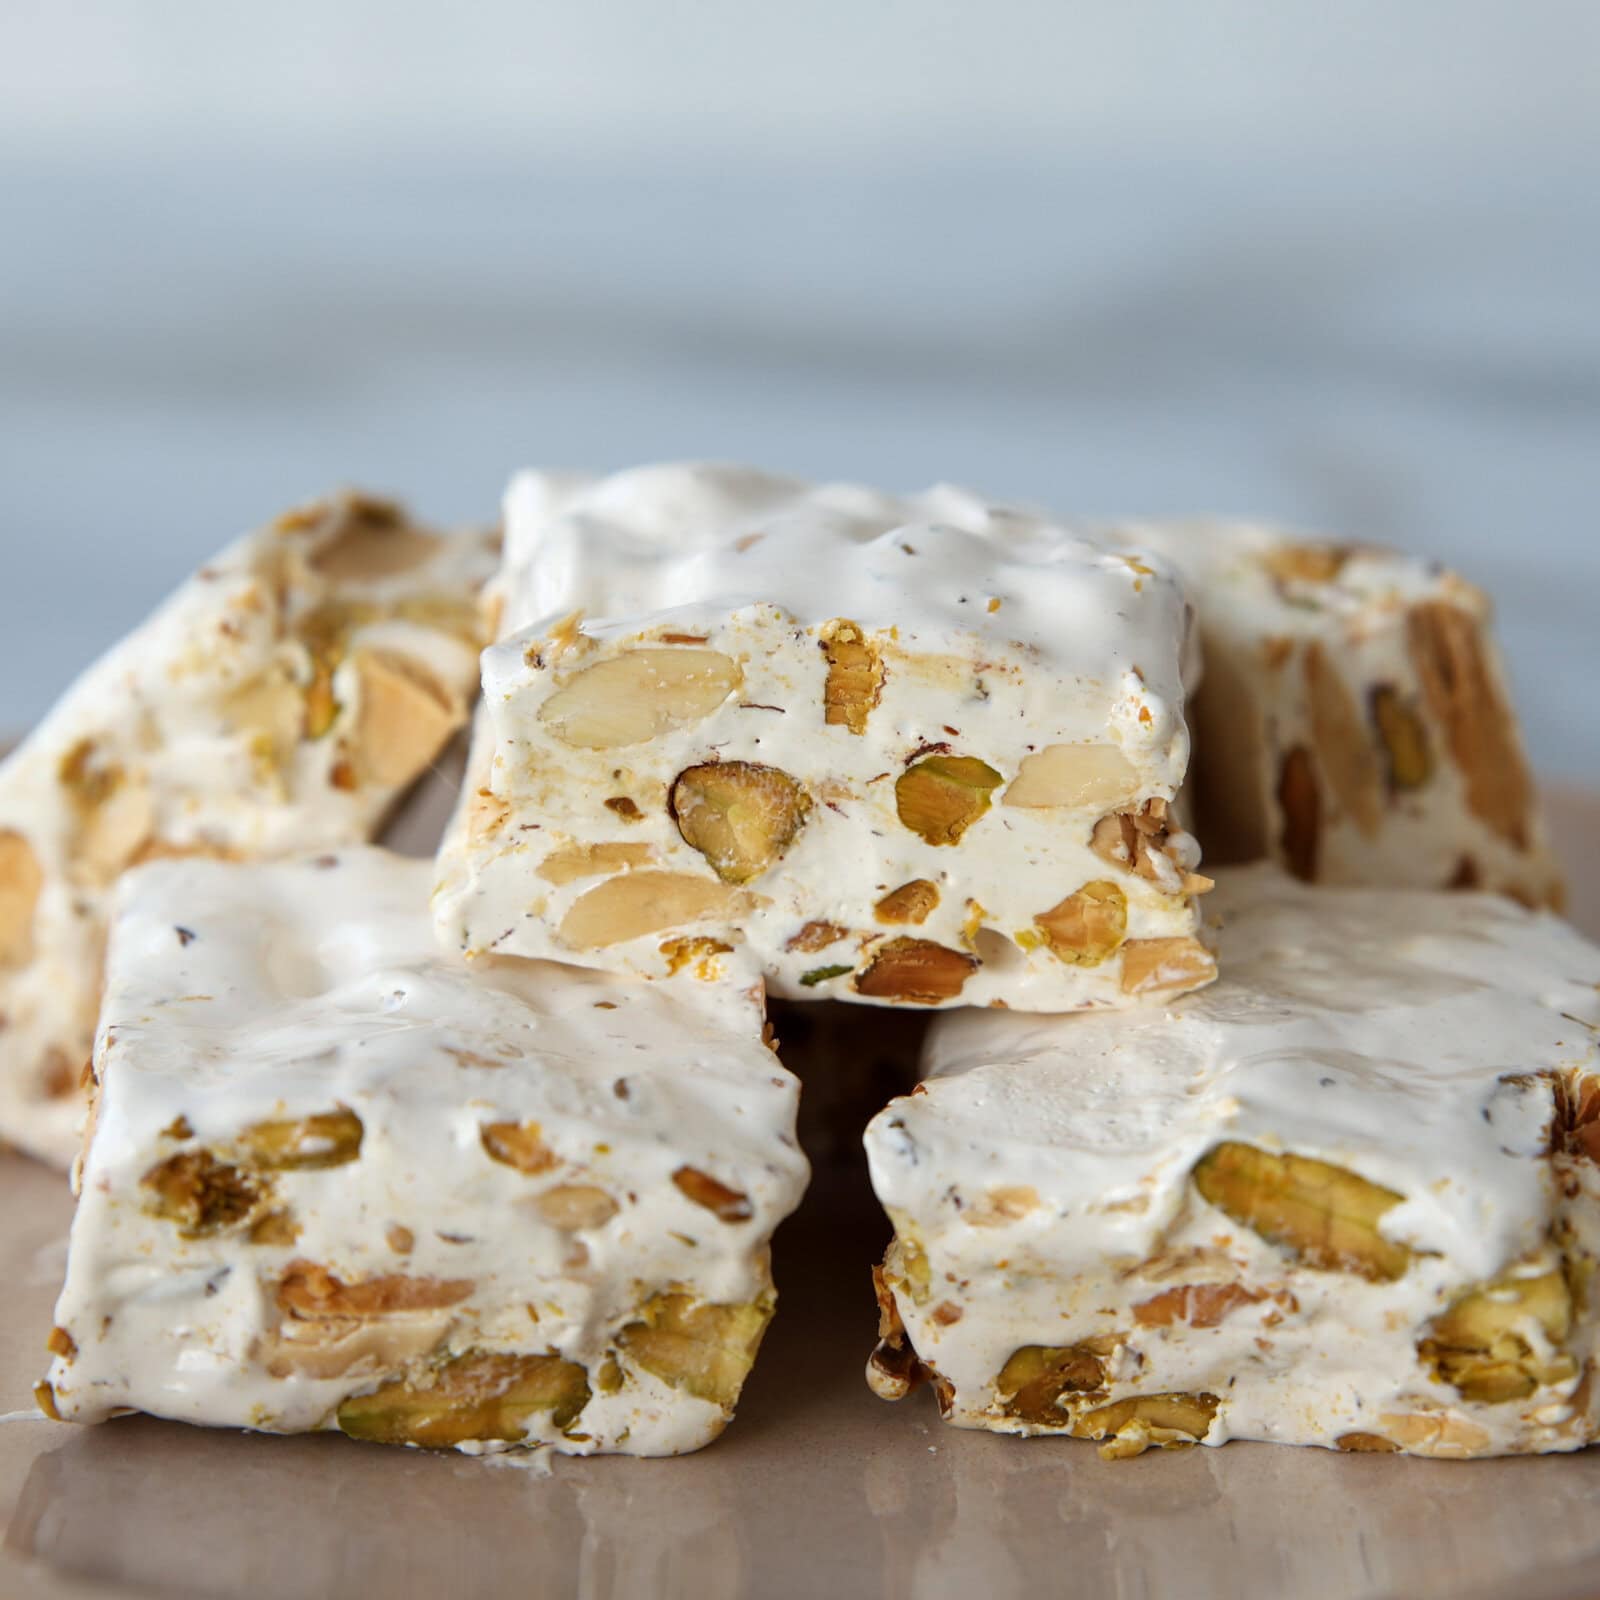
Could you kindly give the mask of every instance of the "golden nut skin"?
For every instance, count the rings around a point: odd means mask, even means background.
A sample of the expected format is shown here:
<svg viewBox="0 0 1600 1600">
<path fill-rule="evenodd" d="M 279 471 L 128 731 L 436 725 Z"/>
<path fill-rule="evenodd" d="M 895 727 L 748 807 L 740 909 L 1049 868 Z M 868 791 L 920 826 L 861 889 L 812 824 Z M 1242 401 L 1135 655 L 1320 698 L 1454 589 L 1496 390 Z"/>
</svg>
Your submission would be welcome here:
<svg viewBox="0 0 1600 1600">
<path fill-rule="evenodd" d="M 1411 1263 L 1410 1249 L 1383 1236 L 1377 1227 L 1380 1219 L 1404 1197 L 1370 1182 L 1343 1168 L 1292 1154 L 1280 1155 L 1238 1142 L 1223 1142 L 1209 1151 L 1194 1168 L 1193 1179 L 1201 1195 L 1229 1217 L 1313 1267 L 1354 1273 L 1374 1281 L 1393 1281 L 1403 1276 Z"/>
<path fill-rule="evenodd" d="M 1000 773 L 976 757 L 933 755 L 911 765 L 898 779 L 895 787 L 897 814 L 904 825 L 932 845 L 957 845 L 968 828 L 989 810 L 992 792 L 1002 781 Z"/>
<path fill-rule="evenodd" d="M 743 884 L 760 875 L 782 856 L 803 823 L 811 804 L 801 785 L 780 769 L 743 761 L 698 764 L 680 773 L 672 788 L 670 807 L 683 840 L 702 853 L 724 883 Z"/>
<path fill-rule="evenodd" d="M 640 1308 L 640 1319 L 626 1326 L 618 1336 L 618 1344 L 634 1364 L 677 1388 L 718 1405 L 731 1413 L 773 1310 L 769 1299 L 741 1305 L 721 1305 L 698 1302 L 688 1295 L 672 1293 L 654 1296 Z"/>
</svg>

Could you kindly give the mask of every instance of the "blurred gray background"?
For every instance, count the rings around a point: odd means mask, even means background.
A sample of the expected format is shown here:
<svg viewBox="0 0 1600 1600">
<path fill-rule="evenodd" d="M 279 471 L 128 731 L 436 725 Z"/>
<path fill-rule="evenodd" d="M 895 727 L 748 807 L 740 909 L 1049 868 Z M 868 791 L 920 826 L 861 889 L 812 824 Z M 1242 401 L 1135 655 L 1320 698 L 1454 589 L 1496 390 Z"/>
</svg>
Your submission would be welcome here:
<svg viewBox="0 0 1600 1600">
<path fill-rule="evenodd" d="M 1600 6 L 1593 0 L 1106 0 L 898 0 L 777 7 L 756 1 L 278 0 L 270 7 L 173 0 L 3 0 L 0 20 L 0 728 L 26 726 L 81 666 L 217 545 L 286 504 L 341 481 L 398 491 L 439 518 L 488 517 L 512 467 L 711 455 L 910 488 L 941 478 L 1085 513 L 1247 512 L 1400 543 L 1459 565 L 1495 593 L 1538 765 L 1563 778 L 1600 779 L 1600 711 L 1591 615 L 1600 578 Z"/>
</svg>

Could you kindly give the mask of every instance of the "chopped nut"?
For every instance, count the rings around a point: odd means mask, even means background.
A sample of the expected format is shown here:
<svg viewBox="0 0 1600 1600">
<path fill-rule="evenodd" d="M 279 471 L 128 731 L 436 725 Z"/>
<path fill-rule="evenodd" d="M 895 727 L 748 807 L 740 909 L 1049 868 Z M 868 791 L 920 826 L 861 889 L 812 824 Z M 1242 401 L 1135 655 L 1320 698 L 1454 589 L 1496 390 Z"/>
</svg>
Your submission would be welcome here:
<svg viewBox="0 0 1600 1600">
<path fill-rule="evenodd" d="M 154 831 L 154 808 L 148 785 L 141 776 L 129 773 L 120 763 L 101 759 L 99 748 L 92 739 L 81 739 L 61 758 L 58 777 L 72 806 L 76 824 L 72 850 L 73 870 L 95 883 L 109 882 L 131 862 Z"/>
<path fill-rule="evenodd" d="M 1024 1217 L 1041 1204 L 1040 1198 L 1035 1188 L 1027 1185 L 989 1187 L 981 1198 L 963 1212 L 963 1219 L 970 1227 L 994 1227 L 1005 1226 Z"/>
<path fill-rule="evenodd" d="M 1177 1286 L 1133 1307 L 1135 1322 L 1144 1327 L 1164 1327 L 1181 1324 L 1197 1328 L 1217 1327 L 1232 1310 L 1261 1301 L 1263 1295 L 1236 1283 L 1204 1283 Z"/>
<path fill-rule="evenodd" d="M 1052 953 L 1065 963 L 1086 966 L 1098 965 L 1110 957 L 1124 941 L 1127 921 L 1127 899 L 1119 888 L 1106 880 L 1090 881 L 1046 911 L 1035 915 L 1034 922 Z"/>
<path fill-rule="evenodd" d="M 1557 1129 L 1561 1145 L 1568 1153 L 1600 1164 L 1600 1076 L 1574 1074 L 1557 1082 L 1558 1110 Z"/>
<path fill-rule="evenodd" d="M 195 1237 L 216 1232 L 244 1221 L 264 1198 L 265 1190 L 237 1167 L 218 1162 L 206 1149 L 178 1153 L 148 1170 L 141 1179 L 141 1185 L 153 1192 L 152 1211 L 158 1216 L 177 1223 L 185 1237 Z"/>
<path fill-rule="evenodd" d="M 354 1438 L 443 1448 L 474 1440 L 522 1441 L 535 1414 L 548 1411 L 552 1426 L 560 1431 L 572 1425 L 589 1401 L 590 1392 L 584 1368 L 553 1355 L 521 1355 L 476 1351 L 454 1358 L 414 1378 L 390 1381 L 371 1393 L 346 1399 L 337 1409 L 338 1428 Z"/>
<path fill-rule="evenodd" d="M 1139 787 L 1139 774 L 1117 745 L 1100 744 L 1055 744 L 1024 758 L 1002 798 L 1002 805 L 1027 808 L 1072 807 L 1115 807 L 1131 802 Z"/>
<path fill-rule="evenodd" d="M 570 946 L 581 949 L 601 948 L 711 917 L 733 917 L 748 901 L 733 887 L 716 880 L 656 870 L 635 870 L 610 879 L 587 892 L 569 908 L 560 926 L 560 937 Z"/>
<path fill-rule="evenodd" d="M 386 1242 L 391 1250 L 399 1254 L 409 1254 L 414 1247 L 415 1237 L 411 1229 L 399 1224 L 390 1224 L 385 1231 Z"/>
<path fill-rule="evenodd" d="M 994 1382 L 995 1401 L 1004 1415 L 1041 1426 L 1070 1427 L 1071 1417 L 1060 1403 L 1063 1396 L 1092 1394 L 1105 1389 L 1104 1356 L 1110 1353 L 1109 1347 L 1094 1347 L 1084 1343 L 1068 1347 L 1022 1346 L 1008 1358 Z"/>
<path fill-rule="evenodd" d="M 353 659 L 360 690 L 352 736 L 357 773 L 365 781 L 384 786 L 406 786 L 428 766 L 462 720 L 462 712 L 454 696 L 427 667 L 407 656 L 391 651 L 362 650 Z"/>
<path fill-rule="evenodd" d="M 266 1121 L 245 1129 L 239 1140 L 252 1165 L 265 1171 L 318 1170 L 349 1163 L 359 1157 L 364 1131 L 360 1119 L 346 1107 L 331 1112 L 316 1114 L 300 1119 Z"/>
<path fill-rule="evenodd" d="M 575 843 L 561 847 L 544 857 L 538 868 L 538 875 L 546 881 L 558 886 L 581 878 L 604 875 L 645 864 L 652 859 L 651 846 L 643 843 L 614 841 L 589 844 Z"/>
<path fill-rule="evenodd" d="M 610 1194 L 596 1185 L 582 1184 L 559 1184 L 541 1193 L 535 1203 L 543 1219 L 552 1226 L 564 1231 L 575 1232 L 603 1227 L 621 1209 Z"/>
<path fill-rule="evenodd" d="M 696 1302 L 692 1296 L 681 1293 L 655 1295 L 640 1308 L 639 1319 L 623 1328 L 617 1342 L 634 1364 L 677 1388 L 731 1411 L 757 1351 L 772 1310 L 769 1299 L 741 1305 L 721 1305 Z"/>
<path fill-rule="evenodd" d="M 1425 785 L 1432 776 L 1433 760 L 1427 729 L 1414 704 L 1391 685 L 1377 685 L 1369 693 L 1369 711 L 1379 737 L 1385 759 L 1385 779 L 1390 793 L 1416 789 Z"/>
<path fill-rule="evenodd" d="M 1411 1250 L 1380 1233 L 1379 1220 L 1404 1197 L 1338 1166 L 1292 1154 L 1278 1155 L 1241 1142 L 1219 1143 L 1198 1162 L 1192 1176 L 1201 1195 L 1229 1217 L 1313 1268 L 1351 1272 L 1374 1281 L 1395 1281 L 1410 1267 Z"/>
<path fill-rule="evenodd" d="M 544 702 L 538 715 L 555 739 L 578 749 L 610 749 L 645 742 L 667 732 L 695 725 L 715 711 L 742 680 L 741 670 L 731 658 L 719 652 L 695 648 L 666 647 L 623 652 L 578 671 Z"/>
<path fill-rule="evenodd" d="M 851 973 L 854 969 L 850 963 L 835 963 L 810 969 L 800 975 L 799 982 L 802 987 L 811 988 L 820 984 Z"/>
<path fill-rule="evenodd" d="M 47 1419 L 58 1422 L 63 1420 L 56 1402 L 53 1389 L 48 1381 L 42 1380 L 34 1385 L 32 1396 L 36 1406 Z"/>
<path fill-rule="evenodd" d="M 914 879 L 889 892 L 878 901 L 874 909 L 875 918 L 878 922 L 891 925 L 902 924 L 920 925 L 939 904 L 940 895 L 937 886 L 928 879 Z"/>
<path fill-rule="evenodd" d="M 1483 1451 L 1491 1441 L 1488 1430 L 1454 1413 L 1381 1414 L 1379 1421 L 1398 1445 L 1417 1454 L 1447 1458 L 1464 1458 Z"/>
<path fill-rule="evenodd" d="M 298 1259 L 286 1266 L 275 1288 L 275 1299 L 280 1312 L 300 1318 L 367 1318 L 454 1306 L 469 1297 L 475 1286 L 472 1280 L 421 1278 L 392 1274 L 346 1283 L 317 1263 Z"/>
<path fill-rule="evenodd" d="M 1211 885 L 1192 871 L 1199 861 L 1199 844 L 1170 819 L 1167 801 L 1157 797 L 1147 800 L 1139 809 L 1111 812 L 1098 819 L 1091 833 L 1090 848 L 1108 863 L 1134 873 L 1170 894 L 1200 893 Z"/>
<path fill-rule="evenodd" d="M 285 1247 L 293 1245 L 300 1233 L 300 1227 L 294 1220 L 291 1212 L 285 1209 L 277 1209 L 258 1216 L 250 1225 L 248 1235 L 250 1243 L 270 1247 Z"/>
<path fill-rule="evenodd" d="M 897 812 L 901 823 L 933 846 L 957 845 L 969 827 L 989 810 L 991 791 L 1002 782 L 999 772 L 975 757 L 933 755 L 915 763 L 899 776 L 895 788 Z"/>
<path fill-rule="evenodd" d="M 232 691 L 221 703 L 220 712 L 229 729 L 250 739 L 259 777 L 270 781 L 280 776 L 302 734 L 315 738 L 310 726 L 313 715 L 310 689 L 303 691 L 284 667 L 276 666 Z M 329 720 L 336 709 L 326 673 L 322 680 L 326 688 Z"/>
<path fill-rule="evenodd" d="M 1341 805 L 1363 835 L 1373 837 L 1381 819 L 1381 793 L 1378 760 L 1356 701 L 1319 643 L 1313 642 L 1305 651 L 1302 666 L 1310 707 L 1313 740 L 1320 769 Z"/>
<path fill-rule="evenodd" d="M 803 925 L 799 932 L 790 938 L 785 945 L 785 950 L 804 953 L 812 953 L 828 947 L 847 936 L 849 929 L 824 921 L 810 921 Z"/>
<path fill-rule="evenodd" d="M 1407 616 L 1408 648 L 1431 713 L 1443 725 L 1452 755 L 1463 776 L 1468 808 L 1492 829 L 1520 849 L 1528 848 L 1534 799 L 1532 784 L 1515 730 L 1514 720 L 1485 654 L 1478 621 L 1463 609 L 1444 602 L 1428 602 L 1413 606 Z"/>
<path fill-rule="evenodd" d="M 1395 1453 L 1401 1448 L 1393 1441 L 1379 1434 L 1363 1432 L 1352 1432 L 1338 1436 L 1335 1442 L 1337 1448 L 1342 1451 L 1357 1453 Z"/>
<path fill-rule="evenodd" d="M 1261 563 L 1271 576 L 1279 582 L 1325 583 L 1334 581 L 1355 550 L 1355 546 L 1326 543 L 1285 542 L 1262 552 Z"/>
<path fill-rule="evenodd" d="M 670 806 L 682 838 L 706 858 L 723 882 L 742 885 L 764 872 L 785 852 L 804 820 L 811 804 L 800 784 L 778 768 L 740 761 L 699 764 L 680 773 L 672 788 Z"/>
<path fill-rule="evenodd" d="M 674 976 L 692 964 L 697 977 L 705 981 L 713 981 L 722 974 L 722 965 L 716 958 L 731 951 L 733 946 L 718 939 L 706 936 L 674 938 L 660 944 L 660 953 L 667 959 L 669 976 Z"/>
<path fill-rule="evenodd" d="M 839 619 L 825 626 L 818 641 L 828 666 L 824 689 L 825 725 L 845 725 L 853 735 L 864 735 L 870 711 L 879 703 L 885 672 L 878 651 L 855 622 Z"/>
<path fill-rule="evenodd" d="M 484 1149 L 491 1159 L 529 1174 L 535 1174 L 549 1170 L 558 1164 L 559 1158 L 542 1140 L 540 1125 L 536 1122 L 517 1123 L 508 1121 L 485 1124 L 480 1128 L 480 1138 Z"/>
<path fill-rule="evenodd" d="M 625 822 L 637 822 L 643 820 L 643 814 L 635 801 L 626 796 L 614 796 L 603 802 L 606 808 L 612 811 Z"/>
<path fill-rule="evenodd" d="M 1196 939 L 1188 937 L 1127 940 L 1122 947 L 1123 964 L 1121 986 L 1124 993 L 1147 994 L 1196 988 L 1213 980 L 1217 971 L 1215 957 Z"/>
<path fill-rule="evenodd" d="M 390 508 L 396 514 L 387 520 L 361 515 L 346 515 L 341 524 L 311 552 L 307 565 L 324 577 L 337 582 L 382 579 L 404 573 L 426 562 L 439 548 L 439 539 L 405 523 L 397 508 Z"/>
<path fill-rule="evenodd" d="M 755 1212 L 747 1195 L 724 1184 L 702 1171 L 690 1166 L 682 1166 L 672 1174 L 672 1182 L 689 1200 L 709 1210 L 722 1222 L 734 1224 L 749 1220 Z"/>
<path fill-rule="evenodd" d="M 1418 1347 L 1419 1355 L 1440 1381 L 1450 1384 L 1467 1400 L 1494 1405 L 1527 1398 L 1542 1386 L 1563 1382 L 1577 1374 L 1576 1362 L 1564 1352 L 1545 1354 L 1527 1334 L 1537 1328 L 1550 1345 L 1561 1347 L 1572 1329 L 1572 1299 L 1563 1274 L 1558 1268 L 1533 1277 L 1508 1273 L 1454 1301 L 1446 1311 L 1434 1319 Z"/>
<path fill-rule="evenodd" d="M 33 953 L 33 924 L 36 907 L 43 885 L 43 873 L 32 847 L 20 832 L 0 829 L 0 968 L 19 967 L 31 961 Z"/>
<path fill-rule="evenodd" d="M 69 1361 L 75 1358 L 77 1351 L 76 1343 L 66 1328 L 55 1326 L 46 1340 L 46 1348 L 48 1352 Z"/>
<path fill-rule="evenodd" d="M 979 964 L 973 957 L 926 940 L 898 937 L 876 947 L 866 968 L 855 978 L 855 989 L 865 996 L 918 1004 L 937 1005 L 956 997 Z"/>
<path fill-rule="evenodd" d="M 1316 882 L 1320 839 L 1320 795 L 1310 752 L 1303 746 L 1295 746 L 1284 756 L 1276 796 L 1282 816 L 1281 847 L 1289 872 L 1306 882 Z"/>
<path fill-rule="evenodd" d="M 1108 1440 L 1099 1453 L 1107 1459 L 1123 1459 L 1140 1454 L 1149 1447 L 1182 1448 L 1205 1438 L 1220 1403 L 1218 1397 L 1204 1393 L 1167 1393 L 1129 1398 L 1089 1411 L 1079 1418 L 1073 1432 L 1085 1437 Z"/>
</svg>

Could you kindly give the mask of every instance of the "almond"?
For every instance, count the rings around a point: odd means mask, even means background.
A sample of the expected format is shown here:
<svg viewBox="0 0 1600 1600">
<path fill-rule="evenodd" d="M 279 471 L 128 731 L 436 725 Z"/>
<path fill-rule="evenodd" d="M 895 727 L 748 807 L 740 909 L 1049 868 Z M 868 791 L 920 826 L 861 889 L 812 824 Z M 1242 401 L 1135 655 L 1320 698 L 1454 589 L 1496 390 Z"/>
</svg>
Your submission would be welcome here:
<svg viewBox="0 0 1600 1600">
<path fill-rule="evenodd" d="M 736 662 L 720 652 L 696 648 L 662 647 L 625 651 L 572 674 L 541 706 L 538 717 L 555 739 L 572 747 L 593 750 L 618 748 L 648 741 L 664 733 L 694 726 L 720 707 L 743 678 Z"/>
</svg>

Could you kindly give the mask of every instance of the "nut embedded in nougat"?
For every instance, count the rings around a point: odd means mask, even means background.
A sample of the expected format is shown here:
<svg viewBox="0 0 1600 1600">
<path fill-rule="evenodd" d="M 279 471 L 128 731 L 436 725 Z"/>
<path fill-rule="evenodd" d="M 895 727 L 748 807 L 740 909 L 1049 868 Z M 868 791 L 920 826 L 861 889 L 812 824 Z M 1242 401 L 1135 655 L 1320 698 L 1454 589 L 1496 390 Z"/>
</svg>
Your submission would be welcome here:
<svg viewBox="0 0 1600 1600">
<path fill-rule="evenodd" d="M 680 773 L 671 790 L 671 810 L 682 838 L 705 857 L 724 883 L 742 884 L 758 876 L 782 856 L 803 822 L 811 804 L 800 784 L 778 768 L 742 761 L 701 763 Z"/>
<path fill-rule="evenodd" d="M 303 1118 L 265 1121 L 245 1129 L 239 1141 L 252 1166 L 265 1171 L 320 1170 L 341 1165 L 359 1158 L 364 1128 L 357 1114 L 342 1106 L 331 1112 L 315 1114 Z"/>
<path fill-rule="evenodd" d="M 640 1308 L 639 1319 L 623 1328 L 616 1342 L 634 1364 L 677 1388 L 721 1407 L 730 1414 L 753 1361 L 773 1309 L 769 1298 L 742 1305 L 705 1304 L 682 1292 L 655 1295 Z"/>
<path fill-rule="evenodd" d="M 152 1192 L 151 1210 L 159 1216 L 178 1224 L 185 1237 L 197 1237 L 217 1232 L 247 1220 L 268 1191 L 238 1167 L 219 1162 L 205 1149 L 180 1153 L 152 1167 L 141 1179 L 141 1185 Z"/>
<path fill-rule="evenodd" d="M 875 921 L 886 925 L 921 924 L 939 904 L 940 896 L 937 885 L 926 879 L 915 879 L 902 884 L 879 899 L 874 908 Z"/>
<path fill-rule="evenodd" d="M 572 747 L 592 750 L 617 748 L 649 741 L 661 734 L 695 725 L 716 710 L 741 681 L 742 673 L 736 662 L 720 652 L 686 646 L 629 650 L 578 671 L 541 705 L 539 719 L 556 739 Z"/>
<path fill-rule="evenodd" d="M 580 897 L 568 910 L 558 930 L 562 940 L 576 949 L 601 948 L 706 918 L 733 916 L 747 900 L 731 886 L 714 879 L 654 870 L 634 870 L 607 880 Z"/>
<path fill-rule="evenodd" d="M 461 720 L 454 697 L 433 673 L 412 658 L 389 651 L 365 650 L 358 653 L 353 663 L 359 685 L 359 698 L 352 737 L 354 761 L 364 781 L 383 786 L 404 786 L 417 777 L 445 744 Z"/>
<path fill-rule="evenodd" d="M 710 1175 L 692 1166 L 682 1166 L 672 1174 L 672 1182 L 688 1199 L 712 1212 L 719 1220 L 732 1224 L 748 1220 L 755 1213 L 747 1195 L 722 1183 Z"/>
<path fill-rule="evenodd" d="M 1067 1347 L 1024 1346 L 1012 1353 L 994 1381 L 995 1400 L 1003 1414 L 1039 1426 L 1068 1428 L 1072 1418 L 1060 1402 L 1064 1396 L 1081 1396 L 1102 1391 L 1105 1385 L 1104 1357 L 1109 1354 L 1114 1341 L 1098 1340 Z"/>
<path fill-rule="evenodd" d="M 1109 958 L 1124 941 L 1127 922 L 1127 899 L 1117 886 L 1102 879 L 1088 883 L 1033 919 L 1049 950 L 1063 962 L 1086 966 L 1097 965 Z"/>
<path fill-rule="evenodd" d="M 1308 883 L 1316 881 L 1319 851 L 1321 803 L 1316 774 L 1310 753 L 1304 746 L 1296 746 L 1284 755 L 1277 790 L 1277 800 L 1283 818 L 1280 844 L 1289 872 Z"/>
<path fill-rule="evenodd" d="M 345 1399 L 336 1412 L 337 1427 L 352 1438 L 442 1448 L 474 1440 L 520 1442 L 526 1438 L 529 1426 L 539 1412 L 548 1412 L 552 1426 L 561 1431 L 572 1425 L 589 1401 L 590 1391 L 584 1367 L 552 1355 L 524 1355 L 479 1351 L 466 1353 L 412 1378 L 397 1378 L 368 1394 Z"/>
<path fill-rule="evenodd" d="M 1214 1146 L 1193 1169 L 1194 1182 L 1201 1195 L 1224 1214 L 1316 1269 L 1352 1272 L 1373 1281 L 1395 1281 L 1407 1272 L 1412 1255 L 1408 1247 L 1384 1237 L 1377 1224 L 1404 1197 L 1333 1164 L 1292 1154 L 1279 1155 L 1245 1143 L 1230 1141 Z"/>
<path fill-rule="evenodd" d="M 1312 733 L 1319 767 L 1343 809 L 1362 833 L 1370 838 L 1377 830 L 1381 817 L 1380 777 L 1377 759 L 1358 706 L 1340 674 L 1318 642 L 1313 642 L 1306 650 L 1302 664 L 1311 717 Z"/>
<path fill-rule="evenodd" d="M 976 757 L 933 755 L 915 763 L 900 776 L 895 785 L 897 814 L 904 825 L 933 846 L 957 845 L 968 828 L 989 810 L 992 791 L 1002 782 L 1000 773 Z"/>
<path fill-rule="evenodd" d="M 824 688 L 825 725 L 844 725 L 854 735 L 864 735 L 870 711 L 878 704 L 884 679 L 884 668 L 878 651 L 857 624 L 844 618 L 825 625 L 818 642 L 828 664 Z"/>
<path fill-rule="evenodd" d="M 1119 748 L 1109 744 L 1053 744 L 1024 758 L 1001 800 L 1004 806 L 1031 808 L 1070 807 L 1115 807 L 1131 802 L 1140 787 L 1139 774 Z"/>
<path fill-rule="evenodd" d="M 20 832 L 0 829 L 0 969 L 24 965 L 32 958 L 34 915 L 43 884 L 43 873 L 32 847 Z"/>
<path fill-rule="evenodd" d="M 936 1006 L 956 997 L 979 964 L 973 957 L 927 940 L 899 937 L 876 947 L 866 968 L 855 979 L 855 989 L 865 996 Z"/>
<path fill-rule="evenodd" d="M 1105 1439 L 1099 1452 L 1104 1459 L 1128 1459 L 1151 1447 L 1181 1448 L 1194 1444 L 1206 1437 L 1220 1403 L 1217 1396 L 1206 1393 L 1163 1393 L 1127 1398 L 1088 1412 L 1079 1418 L 1073 1432 L 1092 1439 Z"/>
<path fill-rule="evenodd" d="M 1413 704 L 1391 685 L 1377 685 L 1369 693 L 1369 708 L 1384 754 L 1386 783 L 1391 793 L 1422 788 L 1432 776 L 1433 758 L 1426 727 Z"/>
<path fill-rule="evenodd" d="M 1464 1399 L 1486 1404 L 1498 1404 L 1528 1398 L 1540 1387 L 1569 1380 L 1578 1370 L 1573 1358 L 1560 1349 L 1572 1327 L 1572 1297 L 1560 1268 L 1533 1276 L 1509 1273 L 1459 1298 L 1432 1322 L 1417 1351 L 1438 1379 L 1453 1386 Z M 1528 1336 L 1536 1328 L 1557 1352 L 1543 1353 Z"/>
</svg>

